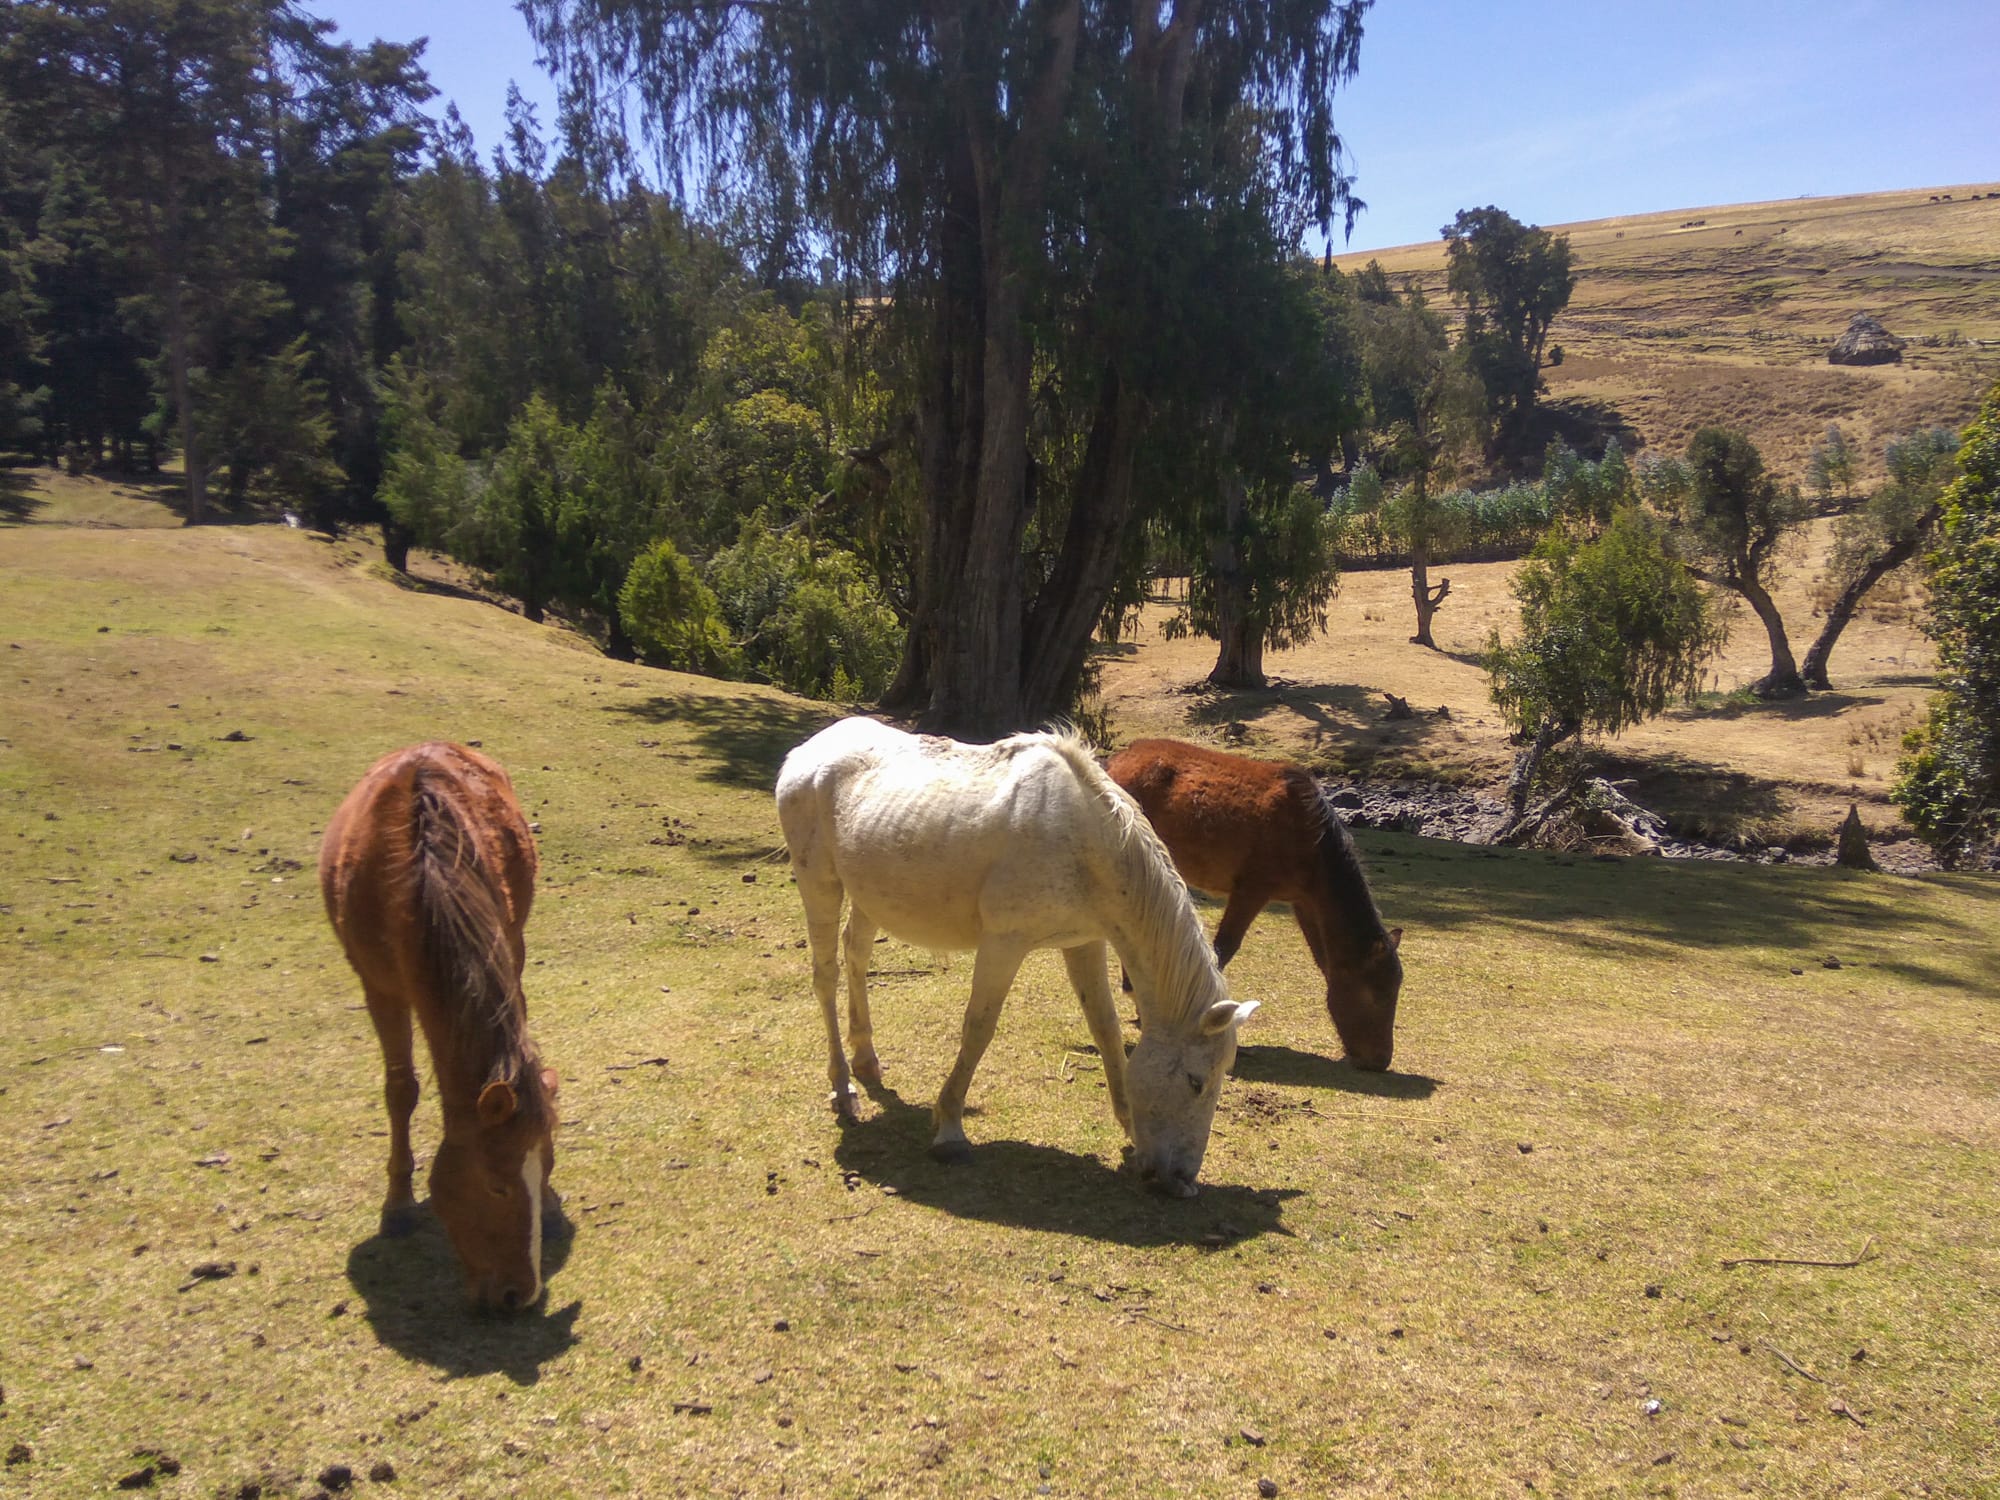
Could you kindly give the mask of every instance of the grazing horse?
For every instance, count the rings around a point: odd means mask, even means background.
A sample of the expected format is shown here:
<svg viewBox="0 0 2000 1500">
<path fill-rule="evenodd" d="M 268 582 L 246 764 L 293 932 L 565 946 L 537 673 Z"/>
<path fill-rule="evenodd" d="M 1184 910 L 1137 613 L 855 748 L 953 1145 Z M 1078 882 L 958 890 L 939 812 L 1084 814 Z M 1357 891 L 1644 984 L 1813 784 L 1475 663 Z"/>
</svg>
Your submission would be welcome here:
<svg viewBox="0 0 2000 1500">
<path fill-rule="evenodd" d="M 1059 948 L 1100 1056 L 1114 1115 L 1130 1137 L 1141 1180 L 1169 1196 L 1193 1197 L 1224 1073 L 1234 1056 L 1238 1026 L 1257 1006 L 1231 1002 L 1184 885 L 1138 807 L 1108 779 L 1073 734 L 1024 734 L 982 746 L 912 735 L 864 718 L 849 718 L 826 729 L 787 755 L 776 786 L 780 818 L 807 917 L 816 992 L 828 1036 L 833 1107 L 848 1120 L 857 1106 L 841 1041 L 835 984 L 844 953 L 855 1077 L 874 1087 L 881 1079 L 866 991 L 868 961 L 878 927 L 918 947 L 977 952 L 957 1059 L 934 1104 L 934 1158 L 960 1162 L 971 1155 L 961 1124 L 966 1093 L 1020 964 L 1033 949 Z M 1135 983 L 1143 1034 L 1128 1062 L 1107 976 L 1106 942 L 1118 951 Z M 843 941 L 839 925 L 844 895 L 850 907 Z"/>
<path fill-rule="evenodd" d="M 319 862 L 322 890 L 331 922 L 359 978 L 383 1054 L 391 1141 L 381 1229 L 386 1236 L 408 1233 L 415 1225 L 409 1122 L 420 1092 L 412 1051 L 412 1016 L 423 1028 L 435 1071 L 445 1130 L 429 1174 L 432 1204 L 461 1260 L 475 1304 L 509 1310 L 531 1305 L 540 1294 L 542 1233 L 561 1221 L 548 1181 L 553 1161 L 555 1074 L 541 1066 L 526 1029 L 523 932 L 532 899 L 538 855 L 505 771 L 489 758 L 458 744 L 428 743 L 393 752 L 376 763 L 342 803 L 326 829 Z"/>
<path fill-rule="evenodd" d="M 1384 928 L 1350 837 L 1312 775 L 1298 767 L 1244 758 L 1175 740 L 1139 740 L 1110 758 L 1104 769 L 1141 805 L 1189 886 L 1227 901 L 1213 941 L 1218 966 L 1228 965 L 1255 916 L 1271 901 L 1289 902 L 1326 986 L 1326 1007 L 1351 1061 L 1363 1069 L 1386 1070 L 1392 1061 L 1395 1012 L 1402 979 L 1400 928 Z"/>
</svg>

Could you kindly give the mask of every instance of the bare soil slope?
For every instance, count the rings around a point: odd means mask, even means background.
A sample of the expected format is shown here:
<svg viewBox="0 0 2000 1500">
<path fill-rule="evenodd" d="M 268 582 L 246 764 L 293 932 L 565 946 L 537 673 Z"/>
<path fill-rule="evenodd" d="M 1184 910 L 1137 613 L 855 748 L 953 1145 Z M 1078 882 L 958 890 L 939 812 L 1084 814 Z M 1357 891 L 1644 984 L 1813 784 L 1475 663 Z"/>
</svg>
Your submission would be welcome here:
<svg viewBox="0 0 2000 1500">
<path fill-rule="evenodd" d="M 1550 401 L 1574 428 L 1614 431 L 1645 447 L 1677 451 L 1700 425 L 1722 422 L 1749 430 L 1776 469 L 1800 478 L 1811 446 L 1836 421 L 1875 466 L 1883 440 L 1922 424 L 1961 424 L 1974 411 L 1979 392 L 2000 375 L 2000 183 L 1701 208 L 1549 226 L 1570 239 L 1579 280 L 1571 304 L 1550 332 L 1566 359 L 1544 373 Z M 1901 366 L 1839 367 L 1826 364 L 1826 353 L 1855 312 L 1871 312 L 1908 344 Z M 1375 259 L 1394 274 L 1415 276 L 1441 305 L 1445 301 L 1443 245 L 1437 242 L 1336 258 L 1349 271 Z"/>
</svg>

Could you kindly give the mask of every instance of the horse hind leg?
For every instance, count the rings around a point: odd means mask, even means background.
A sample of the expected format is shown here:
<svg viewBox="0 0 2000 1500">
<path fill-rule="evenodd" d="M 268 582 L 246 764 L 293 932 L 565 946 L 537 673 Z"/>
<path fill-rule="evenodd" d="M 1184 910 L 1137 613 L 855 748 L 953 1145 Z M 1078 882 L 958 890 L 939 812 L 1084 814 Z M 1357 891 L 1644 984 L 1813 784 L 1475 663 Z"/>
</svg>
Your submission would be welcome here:
<svg viewBox="0 0 2000 1500">
<path fill-rule="evenodd" d="M 851 903 L 843 937 L 843 953 L 848 994 L 849 1048 L 851 1054 L 853 1076 L 868 1088 L 880 1088 L 882 1081 L 881 1066 L 872 1040 L 872 1022 L 867 991 L 868 969 L 878 925 L 855 904 Z"/>
<path fill-rule="evenodd" d="M 1086 1022 L 1102 1062 L 1114 1116 L 1129 1139 L 1133 1133 L 1125 1082 L 1125 1059 L 1123 1035 L 1108 982 L 1106 946 L 1101 940 L 1063 949 L 1063 959 L 1071 981 L 1081 1003 Z"/>
<path fill-rule="evenodd" d="M 970 1148 L 962 1128 L 963 1107 L 972 1077 L 994 1033 L 1004 999 L 1028 950 L 1015 945 L 988 942 L 981 945 L 975 959 L 971 996 L 962 1026 L 960 1048 L 953 1068 L 942 1088 L 933 1109 L 935 1131 L 930 1153 L 934 1159 L 952 1164 L 970 1161 Z"/>
<path fill-rule="evenodd" d="M 840 911 L 844 891 L 837 880 L 809 882 L 801 871 L 798 885 L 806 912 L 814 988 L 828 1039 L 830 1096 L 829 1101 L 837 1115 L 850 1122 L 859 1116 L 841 1036 L 838 1001 L 840 958 Z"/>
<path fill-rule="evenodd" d="M 384 1095 L 390 1130 L 390 1148 L 387 1168 L 388 1186 L 380 1218 L 380 1233 L 391 1238 L 406 1235 L 416 1227 L 416 1211 L 412 1183 L 414 1161 L 410 1137 L 410 1120 L 420 1096 L 420 1085 L 414 1065 L 411 1009 L 401 998 L 370 985 L 364 987 L 367 1007 L 381 1046 L 384 1060 Z"/>
</svg>

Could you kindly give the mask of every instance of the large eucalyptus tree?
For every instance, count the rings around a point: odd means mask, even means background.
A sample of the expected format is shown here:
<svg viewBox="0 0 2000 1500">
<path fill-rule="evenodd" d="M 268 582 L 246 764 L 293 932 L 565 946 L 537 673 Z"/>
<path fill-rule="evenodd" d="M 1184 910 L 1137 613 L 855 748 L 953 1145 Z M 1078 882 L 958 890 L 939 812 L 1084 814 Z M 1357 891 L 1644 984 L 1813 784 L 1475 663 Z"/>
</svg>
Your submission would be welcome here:
<svg viewBox="0 0 2000 1500">
<path fill-rule="evenodd" d="M 1090 634 L 1117 579 L 1126 531 L 1146 504 L 1133 480 L 1150 426 L 1200 411 L 1227 391 L 1204 392 L 1201 354 L 1177 338 L 1177 306 L 1200 295 L 1204 244 L 1252 197 L 1275 217 L 1273 243 L 1288 246 L 1311 221 L 1325 233 L 1356 210 L 1331 112 L 1335 88 L 1356 70 L 1366 0 L 945 0 L 913 5 L 866 0 L 524 0 L 532 31 L 556 64 L 605 99 L 626 88 L 678 180 L 755 207 L 772 240 L 801 257 L 821 251 L 877 299 L 873 316 L 908 348 L 918 533 L 907 656 L 889 698 L 960 734 L 999 733 L 1062 708 L 1080 675 Z M 1065 424 L 1053 435 L 1039 417 L 1053 411 Z"/>
</svg>

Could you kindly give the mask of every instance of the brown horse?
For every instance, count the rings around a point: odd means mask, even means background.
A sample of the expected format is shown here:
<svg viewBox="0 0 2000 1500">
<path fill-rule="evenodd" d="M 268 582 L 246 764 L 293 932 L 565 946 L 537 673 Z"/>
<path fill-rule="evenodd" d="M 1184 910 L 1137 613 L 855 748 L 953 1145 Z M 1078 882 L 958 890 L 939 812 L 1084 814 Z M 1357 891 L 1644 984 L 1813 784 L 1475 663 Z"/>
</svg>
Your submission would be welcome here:
<svg viewBox="0 0 2000 1500">
<path fill-rule="evenodd" d="M 319 861 L 322 889 L 330 920 L 358 977 L 382 1048 L 391 1140 L 381 1233 L 403 1235 L 415 1226 L 409 1122 L 420 1093 L 412 1052 L 412 1015 L 423 1028 L 436 1076 L 445 1129 L 429 1175 L 432 1205 L 463 1265 L 475 1304 L 509 1310 L 531 1305 L 540 1294 L 542 1233 L 561 1221 L 548 1181 L 553 1161 L 555 1074 L 541 1067 L 526 1029 L 523 935 L 538 865 L 535 846 L 504 769 L 480 753 L 456 744 L 428 743 L 390 753 L 375 764 L 338 808 L 326 830 Z"/>
<path fill-rule="evenodd" d="M 1218 964 L 1227 965 L 1257 914 L 1273 900 L 1289 903 L 1327 987 L 1325 1005 L 1352 1063 L 1364 1069 L 1385 1070 L 1392 1061 L 1395 1012 L 1402 979 L 1399 928 L 1385 930 L 1351 840 L 1312 775 L 1298 767 L 1254 760 L 1172 740 L 1140 740 L 1110 758 L 1105 770 L 1141 805 L 1189 886 L 1227 901 L 1213 940 Z"/>
</svg>

